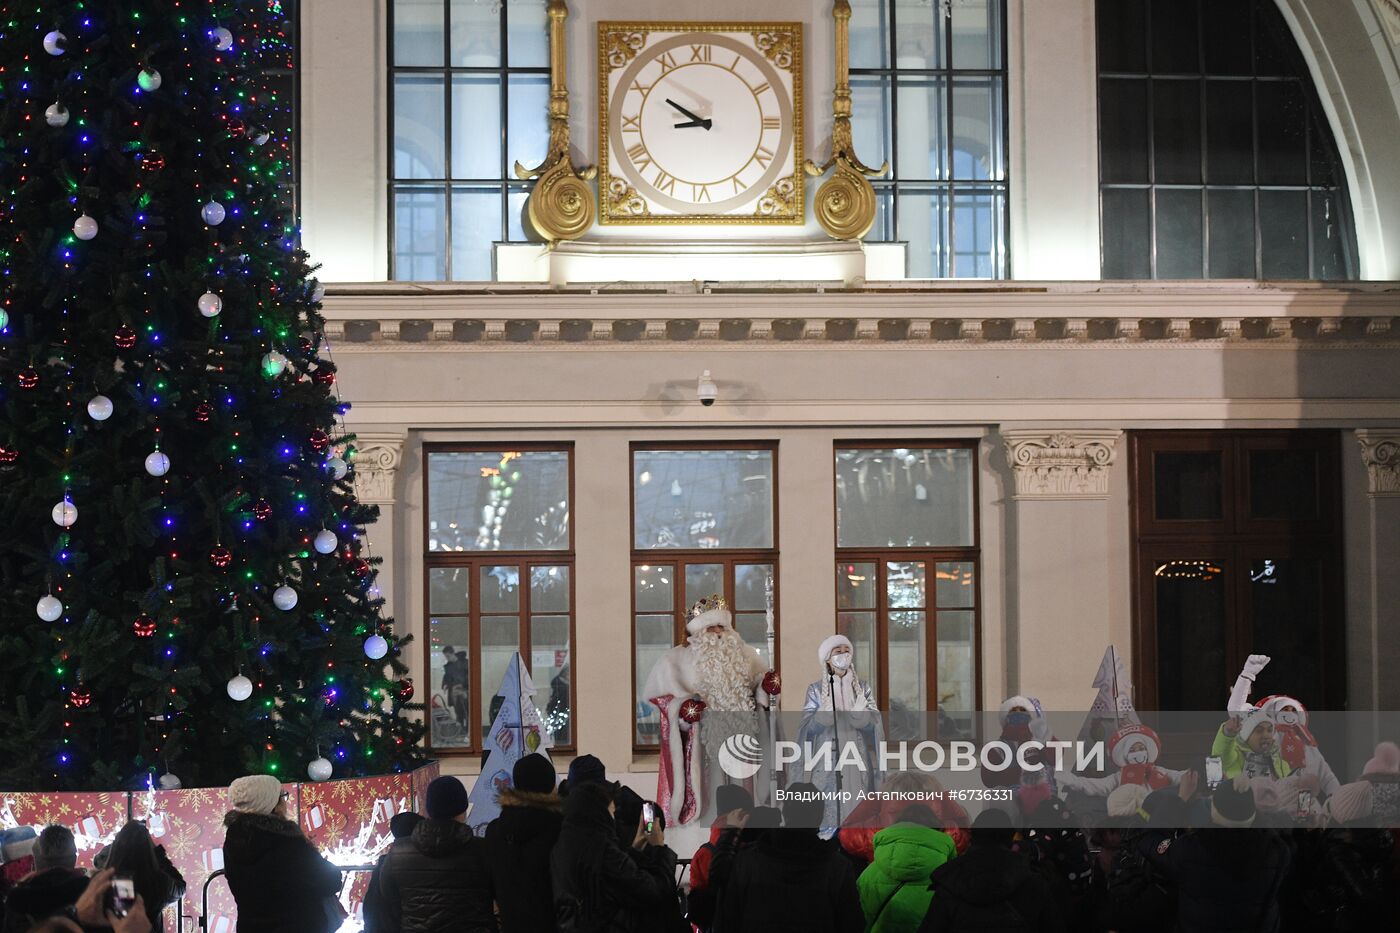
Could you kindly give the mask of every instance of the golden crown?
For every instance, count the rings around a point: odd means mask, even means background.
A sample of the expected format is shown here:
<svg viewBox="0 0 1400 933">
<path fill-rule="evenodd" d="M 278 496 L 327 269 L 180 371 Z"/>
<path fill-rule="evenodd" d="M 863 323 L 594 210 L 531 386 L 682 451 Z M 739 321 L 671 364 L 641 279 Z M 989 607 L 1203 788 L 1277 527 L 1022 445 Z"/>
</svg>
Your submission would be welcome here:
<svg viewBox="0 0 1400 933">
<path fill-rule="evenodd" d="M 727 601 L 720 594 L 713 594 L 697 601 L 687 613 L 687 622 L 691 621 L 706 612 L 717 609 L 728 609 Z"/>
</svg>

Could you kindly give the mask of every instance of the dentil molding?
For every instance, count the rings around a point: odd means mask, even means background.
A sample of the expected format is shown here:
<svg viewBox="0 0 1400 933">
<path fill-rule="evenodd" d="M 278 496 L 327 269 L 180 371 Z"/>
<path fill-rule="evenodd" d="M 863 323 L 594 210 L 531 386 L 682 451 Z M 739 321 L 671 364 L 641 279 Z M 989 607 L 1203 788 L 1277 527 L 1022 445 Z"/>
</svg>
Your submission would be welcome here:
<svg viewBox="0 0 1400 933">
<path fill-rule="evenodd" d="M 1116 442 L 1123 432 L 1119 430 L 1071 429 L 1056 430 L 1038 429 L 1001 431 L 1015 479 L 1015 498 L 1051 500 L 1064 499 L 1107 499 L 1110 469 L 1116 460 Z"/>
<path fill-rule="evenodd" d="M 396 501 L 394 486 L 396 473 L 401 461 L 406 436 L 399 434 L 370 434 L 356 434 L 353 459 L 355 491 L 358 499 L 365 503 L 391 504 Z"/>
<path fill-rule="evenodd" d="M 1361 448 L 1363 461 L 1368 471 L 1368 491 L 1371 497 L 1400 497 L 1400 429 L 1357 429 L 1355 433 Z"/>
</svg>

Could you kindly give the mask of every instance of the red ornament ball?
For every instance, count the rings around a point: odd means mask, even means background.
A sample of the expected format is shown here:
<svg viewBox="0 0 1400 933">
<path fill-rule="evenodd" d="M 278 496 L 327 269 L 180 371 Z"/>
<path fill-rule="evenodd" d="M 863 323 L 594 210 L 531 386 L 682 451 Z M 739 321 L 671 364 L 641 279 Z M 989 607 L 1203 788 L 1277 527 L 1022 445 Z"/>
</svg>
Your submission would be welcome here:
<svg viewBox="0 0 1400 933">
<path fill-rule="evenodd" d="M 79 709 L 88 707 L 92 700 L 91 693 L 84 687 L 80 685 L 70 693 L 69 699 L 72 706 Z"/>
<path fill-rule="evenodd" d="M 154 636 L 156 629 L 156 623 L 154 619 L 147 615 L 141 613 L 132 623 L 133 632 L 137 637 L 144 638 L 148 638 Z"/>
<path fill-rule="evenodd" d="M 0 465 L 8 465 L 16 462 L 19 455 L 16 449 L 0 446 Z"/>
<path fill-rule="evenodd" d="M 405 678 L 397 683 L 397 696 L 399 701 L 404 703 L 408 702 L 413 698 L 415 691 L 415 686 L 412 678 Z"/>
<path fill-rule="evenodd" d="M 230 135 L 242 135 L 246 133 L 247 126 L 243 120 L 237 118 L 233 118 L 227 121 L 227 128 Z"/>
<path fill-rule="evenodd" d="M 146 171 L 152 173 L 161 171 L 165 166 L 165 159 L 159 152 L 151 151 L 144 154 L 140 161 L 141 168 Z"/>
<path fill-rule="evenodd" d="M 681 704 L 679 712 L 680 717 L 684 722 L 692 724 L 700 722 L 703 717 L 707 707 L 704 701 L 690 697 Z"/>
<path fill-rule="evenodd" d="M 316 383 L 323 386 L 328 386 L 334 384 L 336 380 L 334 371 L 327 369 L 318 369 L 313 373 L 313 378 Z"/>
<path fill-rule="evenodd" d="M 309 337 L 303 336 L 298 338 L 298 345 L 301 352 L 306 355 L 311 355 L 315 348 L 315 344 Z"/>
<path fill-rule="evenodd" d="M 350 569 L 352 574 L 361 578 L 367 577 L 371 569 L 369 562 L 364 559 L 357 559 L 351 562 Z"/>
<path fill-rule="evenodd" d="M 323 430 L 317 429 L 310 433 L 308 440 L 311 447 L 318 452 L 322 452 L 329 446 L 330 440 L 329 435 Z"/>
<path fill-rule="evenodd" d="M 136 332 L 129 325 L 121 325 L 114 334 L 114 342 L 117 348 L 124 350 L 132 349 L 135 346 L 137 338 Z"/>
<path fill-rule="evenodd" d="M 260 498 L 253 506 L 252 511 L 255 518 L 259 521 L 265 521 L 272 515 L 272 507 L 270 503 Z"/>
<path fill-rule="evenodd" d="M 776 670 L 770 670 L 764 674 L 761 684 L 764 692 L 771 696 L 778 696 L 781 692 L 781 676 Z"/>
<path fill-rule="evenodd" d="M 211 420 L 213 413 L 213 406 L 207 402 L 201 402 L 194 407 L 193 412 L 194 420 L 199 423 L 207 423 Z"/>
<path fill-rule="evenodd" d="M 39 373 L 32 367 L 27 367 L 19 372 L 17 375 L 18 384 L 21 389 L 31 390 L 35 388 L 39 385 L 40 379 Z"/>
<path fill-rule="evenodd" d="M 216 568 L 221 569 L 225 569 L 231 564 L 233 557 L 232 552 L 225 546 L 219 545 L 212 549 L 209 556 L 211 564 Z"/>
</svg>

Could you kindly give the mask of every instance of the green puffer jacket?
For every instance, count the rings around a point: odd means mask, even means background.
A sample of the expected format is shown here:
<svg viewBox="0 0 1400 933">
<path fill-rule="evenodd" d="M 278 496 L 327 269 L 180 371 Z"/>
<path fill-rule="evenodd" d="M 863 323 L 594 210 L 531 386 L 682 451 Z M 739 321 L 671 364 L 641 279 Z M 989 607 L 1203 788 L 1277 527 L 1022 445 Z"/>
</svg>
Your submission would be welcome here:
<svg viewBox="0 0 1400 933">
<path fill-rule="evenodd" d="M 915 933 L 928 910 L 933 894 L 929 887 L 929 878 L 932 872 L 956 855 L 956 847 L 952 838 L 942 831 L 913 823 L 897 823 L 878 832 L 874 838 L 874 859 L 858 878 L 858 889 L 869 933 Z"/>
</svg>

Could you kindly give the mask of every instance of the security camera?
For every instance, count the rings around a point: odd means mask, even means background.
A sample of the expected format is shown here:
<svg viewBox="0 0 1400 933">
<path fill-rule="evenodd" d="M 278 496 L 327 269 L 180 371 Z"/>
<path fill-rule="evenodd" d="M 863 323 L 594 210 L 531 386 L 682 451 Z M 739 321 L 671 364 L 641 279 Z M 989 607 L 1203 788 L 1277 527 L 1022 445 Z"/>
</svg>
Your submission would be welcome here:
<svg viewBox="0 0 1400 933">
<path fill-rule="evenodd" d="M 709 370 L 705 370 L 697 382 L 697 398 L 704 407 L 711 407 L 715 402 L 718 394 L 718 390 Z"/>
</svg>

